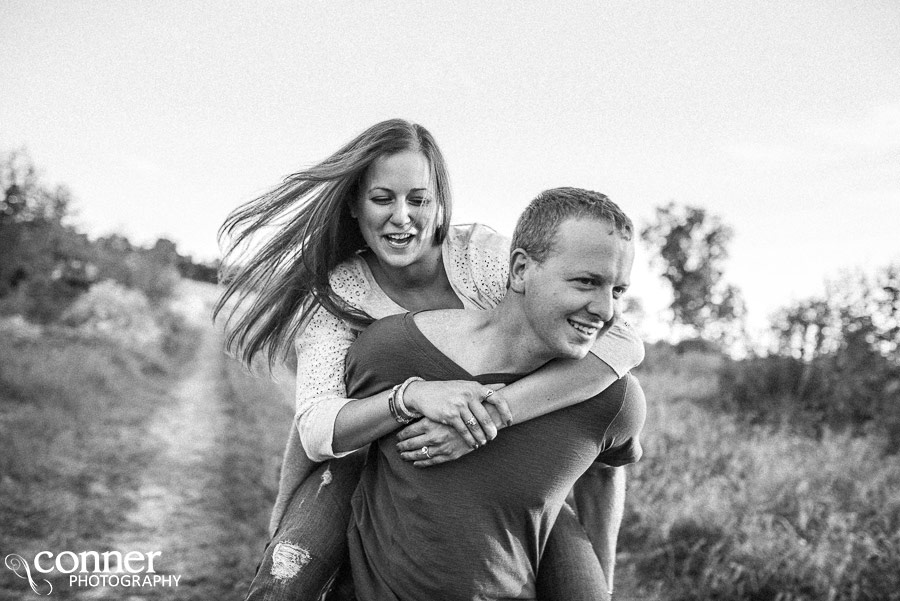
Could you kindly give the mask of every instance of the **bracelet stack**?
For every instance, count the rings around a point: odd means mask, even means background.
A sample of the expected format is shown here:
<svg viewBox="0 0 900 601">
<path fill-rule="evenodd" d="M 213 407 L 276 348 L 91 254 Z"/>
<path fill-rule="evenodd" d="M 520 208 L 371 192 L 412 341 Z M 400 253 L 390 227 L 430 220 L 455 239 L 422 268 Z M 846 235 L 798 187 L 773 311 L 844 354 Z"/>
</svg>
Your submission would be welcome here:
<svg viewBox="0 0 900 601">
<path fill-rule="evenodd" d="M 399 424 L 407 424 L 418 418 L 422 417 L 422 414 L 408 409 L 405 404 L 403 398 L 404 393 L 409 384 L 415 381 L 422 381 L 423 379 L 419 377 L 410 377 L 402 383 L 393 387 L 389 396 L 388 401 L 389 409 L 392 416 Z"/>
</svg>

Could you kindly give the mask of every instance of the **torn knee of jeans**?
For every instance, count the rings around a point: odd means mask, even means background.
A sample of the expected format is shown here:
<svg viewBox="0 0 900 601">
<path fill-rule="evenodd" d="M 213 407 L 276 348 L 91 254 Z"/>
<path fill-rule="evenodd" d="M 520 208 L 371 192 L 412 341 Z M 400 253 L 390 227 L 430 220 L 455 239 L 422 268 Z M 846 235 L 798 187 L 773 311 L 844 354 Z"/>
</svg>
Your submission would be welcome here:
<svg viewBox="0 0 900 601">
<path fill-rule="evenodd" d="M 300 571 L 310 560 L 310 553 L 298 545 L 288 542 L 279 542 L 276 546 L 273 552 L 271 575 L 277 580 L 290 579 L 297 575 Z"/>
<path fill-rule="evenodd" d="M 329 485 L 333 481 L 333 476 L 330 470 L 330 464 L 323 473 L 321 477 L 320 485 L 317 491 L 317 496 L 321 492 L 322 488 Z"/>
</svg>

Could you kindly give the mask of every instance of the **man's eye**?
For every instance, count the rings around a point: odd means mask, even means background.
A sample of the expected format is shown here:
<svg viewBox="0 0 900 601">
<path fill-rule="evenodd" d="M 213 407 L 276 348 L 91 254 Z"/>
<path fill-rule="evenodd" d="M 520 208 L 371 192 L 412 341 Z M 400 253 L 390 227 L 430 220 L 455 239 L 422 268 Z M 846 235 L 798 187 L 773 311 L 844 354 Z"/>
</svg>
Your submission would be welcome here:
<svg viewBox="0 0 900 601">
<path fill-rule="evenodd" d="M 593 285 L 594 281 L 590 278 L 575 278 L 574 282 L 575 281 L 579 284 L 587 286 Z"/>
<path fill-rule="evenodd" d="M 626 290 L 627 289 L 621 288 L 614 288 L 613 292 L 613 296 L 616 300 L 620 298 L 625 294 Z"/>
</svg>

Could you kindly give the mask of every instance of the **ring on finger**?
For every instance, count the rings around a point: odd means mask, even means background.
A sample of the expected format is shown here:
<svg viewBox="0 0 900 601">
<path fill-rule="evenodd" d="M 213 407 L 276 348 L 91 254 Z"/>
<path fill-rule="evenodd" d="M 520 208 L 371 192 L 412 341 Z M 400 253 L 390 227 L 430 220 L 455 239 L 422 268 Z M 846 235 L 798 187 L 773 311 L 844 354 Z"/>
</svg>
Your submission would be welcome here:
<svg viewBox="0 0 900 601">
<path fill-rule="evenodd" d="M 464 422 L 467 426 L 471 428 L 478 424 L 477 420 L 473 417 Z"/>
<path fill-rule="evenodd" d="M 493 389 L 489 389 L 485 395 L 484 395 L 482 400 L 485 401 L 491 397 L 494 393 L 494 391 Z"/>
<path fill-rule="evenodd" d="M 423 446 L 421 450 L 422 454 L 428 459 L 431 459 L 431 455 L 430 455 L 428 446 Z"/>
</svg>

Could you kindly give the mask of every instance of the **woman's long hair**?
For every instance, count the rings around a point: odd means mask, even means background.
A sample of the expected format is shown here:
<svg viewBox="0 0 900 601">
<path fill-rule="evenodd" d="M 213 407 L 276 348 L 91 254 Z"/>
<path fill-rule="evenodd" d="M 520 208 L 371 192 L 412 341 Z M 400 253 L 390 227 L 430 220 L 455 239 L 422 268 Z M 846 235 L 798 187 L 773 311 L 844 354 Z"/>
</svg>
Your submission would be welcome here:
<svg viewBox="0 0 900 601">
<path fill-rule="evenodd" d="M 356 222 L 351 216 L 350 207 L 360 196 L 368 168 L 379 157 L 410 150 L 422 152 L 429 161 L 436 214 L 435 243 L 440 244 L 448 231 L 452 210 L 448 171 L 442 154 L 431 134 L 422 126 L 394 118 L 370 127 L 334 154 L 317 165 L 289 176 L 277 187 L 240 207 L 228 216 L 218 233 L 219 240 L 225 247 L 220 278 L 225 287 L 214 308 L 213 320 L 228 306 L 226 322 L 226 348 L 249 366 L 258 352 L 264 352 L 271 370 L 276 360 L 286 358 L 292 342 L 319 306 L 341 319 L 360 327 L 372 322 L 372 317 L 346 304 L 331 288 L 328 276 L 336 266 L 367 246 Z M 262 234 L 266 240 L 258 249 L 248 250 L 249 244 Z"/>
</svg>

